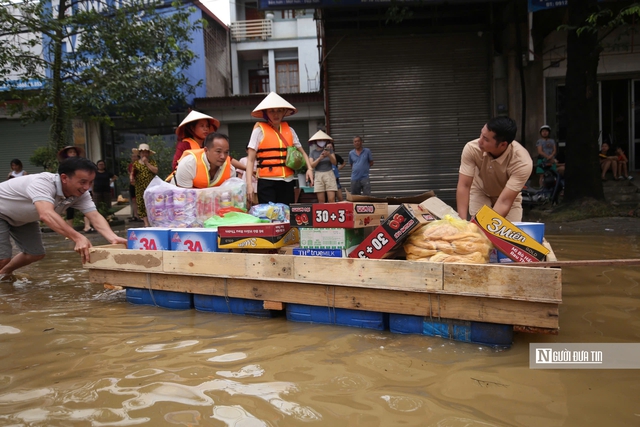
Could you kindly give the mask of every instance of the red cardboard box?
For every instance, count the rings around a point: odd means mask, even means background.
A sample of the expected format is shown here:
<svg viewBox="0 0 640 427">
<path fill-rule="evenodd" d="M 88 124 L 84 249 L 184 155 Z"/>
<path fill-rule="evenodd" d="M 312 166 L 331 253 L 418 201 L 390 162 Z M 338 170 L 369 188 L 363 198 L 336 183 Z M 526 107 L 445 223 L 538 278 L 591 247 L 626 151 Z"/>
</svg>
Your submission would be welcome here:
<svg viewBox="0 0 640 427">
<path fill-rule="evenodd" d="M 290 222 L 292 227 L 312 227 L 335 228 L 361 228 L 371 226 L 378 226 L 383 222 L 387 215 L 387 203 L 353 202 L 340 202 L 336 203 L 290 204 Z"/>
<path fill-rule="evenodd" d="M 432 214 L 426 209 L 417 204 L 402 204 L 378 227 L 370 234 L 366 237 L 364 241 L 349 254 L 349 258 L 360 258 L 381 259 L 389 252 L 403 241 L 415 229 L 422 224 L 435 220 Z"/>
<path fill-rule="evenodd" d="M 299 242 L 299 237 L 298 230 L 293 228 L 287 223 L 266 223 L 260 224 L 225 226 L 218 226 L 218 247 L 224 249 L 276 249 L 288 245 Z"/>
<path fill-rule="evenodd" d="M 522 230 L 501 216 L 492 209 L 487 206 L 483 206 L 477 213 L 472 220 L 486 235 L 494 246 L 505 255 L 516 262 L 543 262 L 550 251 Z"/>
</svg>

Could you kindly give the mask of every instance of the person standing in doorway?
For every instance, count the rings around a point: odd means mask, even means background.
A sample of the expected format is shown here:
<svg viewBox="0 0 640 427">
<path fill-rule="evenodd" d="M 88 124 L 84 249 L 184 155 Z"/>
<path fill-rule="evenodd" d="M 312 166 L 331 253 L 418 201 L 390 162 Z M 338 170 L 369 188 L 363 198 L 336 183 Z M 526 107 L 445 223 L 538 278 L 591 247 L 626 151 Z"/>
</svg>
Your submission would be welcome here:
<svg viewBox="0 0 640 427">
<path fill-rule="evenodd" d="M 101 207 L 108 217 L 108 215 L 112 205 L 111 184 L 116 181 L 117 177 L 116 175 L 106 170 L 106 164 L 104 160 L 99 160 L 96 164 L 97 170 L 94 182 L 92 198 L 99 212 L 100 212 Z"/>
<path fill-rule="evenodd" d="M 138 210 L 140 217 L 143 220 L 145 228 L 149 226 L 149 222 L 147 216 L 147 210 L 143 198 L 145 190 L 158 172 L 157 162 L 149 157 L 156 153 L 151 150 L 149 145 L 145 143 L 141 143 L 137 149 L 132 149 L 132 153 L 137 154 L 141 157 L 137 162 L 133 164 L 133 170 L 130 176 L 130 180 L 134 180 L 136 189 L 135 193 L 141 203 L 138 203 Z"/>
<path fill-rule="evenodd" d="M 135 189 L 135 179 L 134 164 L 141 158 L 137 152 L 132 152 L 131 158 L 131 162 L 128 166 L 128 171 L 130 182 L 129 190 L 130 202 L 131 215 L 133 215 L 128 219 L 131 221 L 141 221 L 139 217 L 138 210 L 138 206 Z"/>
<path fill-rule="evenodd" d="M 358 194 L 371 195 L 371 187 L 369 175 L 370 167 L 372 167 L 374 163 L 371 151 L 367 148 L 363 147 L 364 142 L 362 136 L 356 136 L 353 140 L 354 149 L 349 152 L 349 164 L 352 168 L 351 179 L 351 194 L 360 195 Z"/>
</svg>

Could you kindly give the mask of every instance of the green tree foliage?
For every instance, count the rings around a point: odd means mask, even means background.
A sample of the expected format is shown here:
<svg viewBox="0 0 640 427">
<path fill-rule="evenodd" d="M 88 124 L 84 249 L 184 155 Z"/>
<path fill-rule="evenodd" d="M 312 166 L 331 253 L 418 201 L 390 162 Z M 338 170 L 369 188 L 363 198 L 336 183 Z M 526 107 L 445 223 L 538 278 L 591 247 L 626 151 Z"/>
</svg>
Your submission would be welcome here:
<svg viewBox="0 0 640 427">
<path fill-rule="evenodd" d="M 634 18 L 640 17 L 640 4 L 627 2 L 611 2 L 601 3 L 596 0 L 568 0 L 568 24 L 559 28 L 567 31 L 567 71 L 566 78 L 567 100 L 567 137 L 565 182 L 565 201 L 576 201 L 586 198 L 605 199 L 600 176 L 600 167 L 597 155 L 599 134 L 597 72 L 600 54 L 603 50 L 605 41 L 614 30 L 620 36 L 634 30 Z M 613 41 L 618 42 L 619 37 Z"/>
<path fill-rule="evenodd" d="M 77 117 L 111 124 L 111 117 L 117 116 L 143 120 L 166 115 L 171 107 L 184 103 L 185 94 L 193 93 L 195 89 L 181 71 L 193 64 L 195 56 L 188 48 L 192 33 L 202 27 L 203 21 L 191 21 L 190 16 L 194 9 L 184 6 L 178 0 L 170 4 L 162 1 L 136 0 L 119 1 L 105 0 L 60 0 L 52 4 L 49 0 L 0 0 L 0 84 L 9 86 L 15 89 L 8 92 L 8 98 L 20 101 L 10 104 L 12 111 L 26 121 L 50 120 L 52 124 L 50 141 L 53 149 L 67 145 L 70 139 L 71 119 Z M 43 82 L 41 90 L 22 90 L 28 82 Z"/>
</svg>

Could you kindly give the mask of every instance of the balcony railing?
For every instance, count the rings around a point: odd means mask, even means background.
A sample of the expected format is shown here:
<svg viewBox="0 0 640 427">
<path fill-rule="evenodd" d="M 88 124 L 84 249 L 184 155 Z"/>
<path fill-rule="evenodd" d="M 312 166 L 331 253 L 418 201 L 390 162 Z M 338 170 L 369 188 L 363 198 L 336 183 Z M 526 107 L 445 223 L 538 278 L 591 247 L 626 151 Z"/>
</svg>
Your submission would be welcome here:
<svg viewBox="0 0 640 427">
<path fill-rule="evenodd" d="M 249 39 L 256 39 L 267 40 L 267 38 L 272 36 L 273 27 L 272 20 L 251 20 L 249 21 L 236 21 L 231 23 L 231 36 L 233 41 L 241 41 Z"/>
</svg>

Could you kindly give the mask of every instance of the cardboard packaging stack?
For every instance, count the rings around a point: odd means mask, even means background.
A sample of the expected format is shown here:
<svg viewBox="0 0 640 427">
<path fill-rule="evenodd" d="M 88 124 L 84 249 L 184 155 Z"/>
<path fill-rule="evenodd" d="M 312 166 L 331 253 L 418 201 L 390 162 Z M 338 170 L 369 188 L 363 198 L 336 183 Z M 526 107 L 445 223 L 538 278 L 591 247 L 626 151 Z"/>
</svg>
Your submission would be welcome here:
<svg viewBox="0 0 640 427">
<path fill-rule="evenodd" d="M 297 243 L 299 240 L 298 228 L 292 228 L 289 223 L 265 223 L 263 224 L 257 224 L 226 226 L 222 226 L 218 227 L 218 247 L 222 249 L 229 249 L 245 251 L 262 250 L 272 251 L 275 254 L 279 248 Z"/>
<path fill-rule="evenodd" d="M 381 259 L 390 255 L 392 250 L 398 248 L 407 237 L 420 225 L 436 219 L 432 213 L 426 208 L 418 204 L 402 204 L 395 211 L 390 214 L 386 220 L 364 239 L 364 241 L 353 250 L 349 255 L 350 258 Z"/>
<path fill-rule="evenodd" d="M 293 255 L 336 257 L 346 257 L 360 244 L 374 227 L 381 224 L 385 220 L 388 208 L 386 203 L 348 202 L 338 202 L 340 203 L 292 204 L 290 220 L 292 227 L 298 227 L 300 235 L 300 247 L 293 249 Z"/>
</svg>

